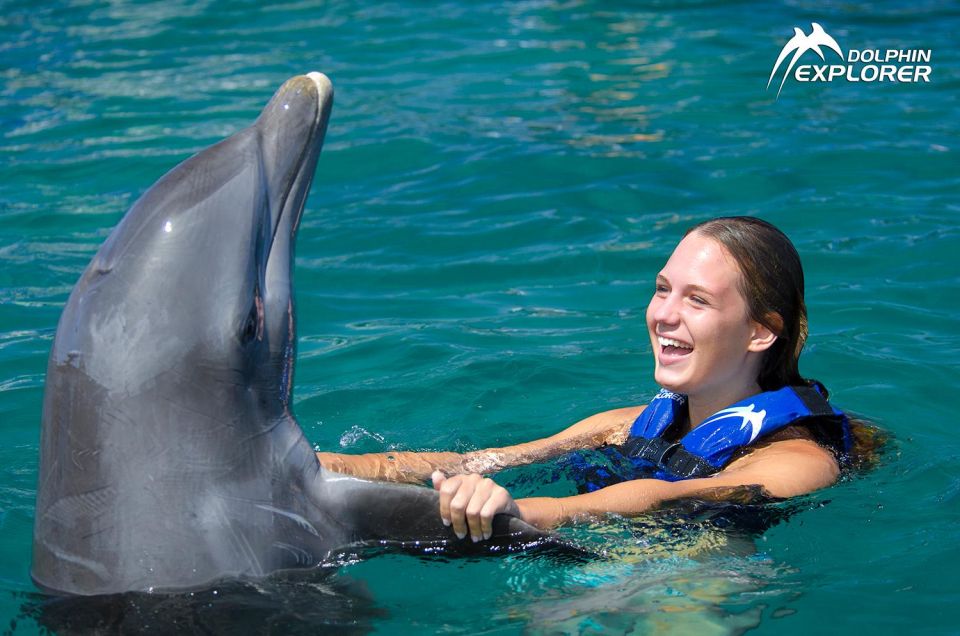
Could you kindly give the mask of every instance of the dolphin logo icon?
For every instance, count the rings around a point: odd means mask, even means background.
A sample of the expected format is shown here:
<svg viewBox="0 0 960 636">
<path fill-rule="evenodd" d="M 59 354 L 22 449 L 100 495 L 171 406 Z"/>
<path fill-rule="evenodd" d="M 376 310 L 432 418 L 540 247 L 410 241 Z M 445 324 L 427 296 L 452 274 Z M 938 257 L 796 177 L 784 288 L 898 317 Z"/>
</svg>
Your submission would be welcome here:
<svg viewBox="0 0 960 636">
<path fill-rule="evenodd" d="M 704 422 L 704 424 L 711 423 L 724 419 L 735 417 L 741 417 L 740 429 L 744 431 L 749 424 L 751 431 L 751 436 L 747 443 L 751 443 L 756 439 L 760 432 L 766 415 L 766 411 L 762 410 L 758 412 L 753 411 L 755 404 L 751 404 L 747 406 L 737 406 L 728 408 L 720 411 Z"/>
<path fill-rule="evenodd" d="M 772 80 L 780 66 L 790 53 L 794 53 L 786 69 L 777 94 L 777 99 L 788 76 L 799 58 L 809 50 L 813 50 L 820 58 L 825 60 L 825 56 L 820 46 L 826 46 L 838 54 L 843 59 L 843 53 L 835 39 L 825 32 L 819 23 L 811 23 L 812 30 L 810 35 L 805 35 L 800 28 L 794 27 L 795 35 L 785 44 L 778 57 L 768 80 L 767 89 L 769 89 Z"/>
</svg>

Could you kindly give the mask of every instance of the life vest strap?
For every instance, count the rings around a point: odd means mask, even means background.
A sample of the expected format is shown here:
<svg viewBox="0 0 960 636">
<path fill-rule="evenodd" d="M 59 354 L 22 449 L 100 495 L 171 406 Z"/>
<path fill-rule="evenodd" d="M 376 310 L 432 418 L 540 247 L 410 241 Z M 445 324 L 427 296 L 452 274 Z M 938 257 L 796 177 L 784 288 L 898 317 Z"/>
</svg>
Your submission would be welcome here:
<svg viewBox="0 0 960 636">
<path fill-rule="evenodd" d="M 819 391 L 814 386 L 795 386 L 791 387 L 793 391 L 804 405 L 810 412 L 806 417 L 836 417 L 837 413 Z"/>
<path fill-rule="evenodd" d="M 636 437 L 628 440 L 623 446 L 624 453 L 629 457 L 648 461 L 679 478 L 684 479 L 707 476 L 716 472 L 718 469 L 702 458 L 695 455 L 687 450 L 679 443 L 672 443 L 659 437 L 650 439 L 640 437 Z"/>
</svg>

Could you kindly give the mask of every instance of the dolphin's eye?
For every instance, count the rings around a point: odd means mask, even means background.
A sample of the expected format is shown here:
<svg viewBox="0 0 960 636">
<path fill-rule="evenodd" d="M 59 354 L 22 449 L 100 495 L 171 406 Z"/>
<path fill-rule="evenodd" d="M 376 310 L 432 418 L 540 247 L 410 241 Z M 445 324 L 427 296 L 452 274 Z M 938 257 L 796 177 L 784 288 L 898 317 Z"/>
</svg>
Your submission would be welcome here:
<svg viewBox="0 0 960 636">
<path fill-rule="evenodd" d="M 262 339 L 262 318 L 263 314 L 262 307 L 262 302 L 258 296 L 255 301 L 242 325 L 239 335 L 241 341 L 244 345 L 250 342 L 255 338 Z"/>
<path fill-rule="evenodd" d="M 264 306 L 262 297 L 257 293 L 254 297 L 254 301 L 248 314 L 241 327 L 239 334 L 240 341 L 244 344 L 251 342 L 255 338 L 262 341 L 264 329 Z"/>
<path fill-rule="evenodd" d="M 252 308 L 243 324 L 240 333 L 240 338 L 241 342 L 246 343 L 250 342 L 257 335 L 257 311 L 255 306 Z"/>
</svg>

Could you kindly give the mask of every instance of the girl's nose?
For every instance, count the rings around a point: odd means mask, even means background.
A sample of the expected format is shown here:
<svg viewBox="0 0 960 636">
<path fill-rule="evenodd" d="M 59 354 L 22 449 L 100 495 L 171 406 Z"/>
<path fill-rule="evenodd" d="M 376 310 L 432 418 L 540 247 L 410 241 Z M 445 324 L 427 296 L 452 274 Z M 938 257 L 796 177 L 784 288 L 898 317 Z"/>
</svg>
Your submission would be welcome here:
<svg viewBox="0 0 960 636">
<path fill-rule="evenodd" d="M 674 293 L 670 293 L 663 297 L 655 297 L 652 302 L 654 303 L 654 311 L 652 315 L 655 322 L 668 325 L 676 325 L 679 321 L 679 304 L 680 300 Z"/>
</svg>

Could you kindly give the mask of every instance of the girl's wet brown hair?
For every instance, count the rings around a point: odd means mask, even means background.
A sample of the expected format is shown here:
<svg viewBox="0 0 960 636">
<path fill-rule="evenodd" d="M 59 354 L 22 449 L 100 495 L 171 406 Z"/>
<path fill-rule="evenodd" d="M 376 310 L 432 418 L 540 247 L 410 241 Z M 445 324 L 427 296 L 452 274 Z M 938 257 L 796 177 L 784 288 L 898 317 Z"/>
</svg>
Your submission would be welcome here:
<svg viewBox="0 0 960 636">
<path fill-rule="evenodd" d="M 739 289 L 747 304 L 751 319 L 765 326 L 779 337 L 764 355 L 757 382 L 763 391 L 775 390 L 788 385 L 805 385 L 816 381 L 801 378 L 798 366 L 799 358 L 808 334 L 807 312 L 804 300 L 804 275 L 799 255 L 789 238 L 772 224 L 754 217 L 734 216 L 715 218 L 701 223 L 689 229 L 686 234 L 696 232 L 720 243 L 738 264 L 740 271 Z"/>
</svg>

